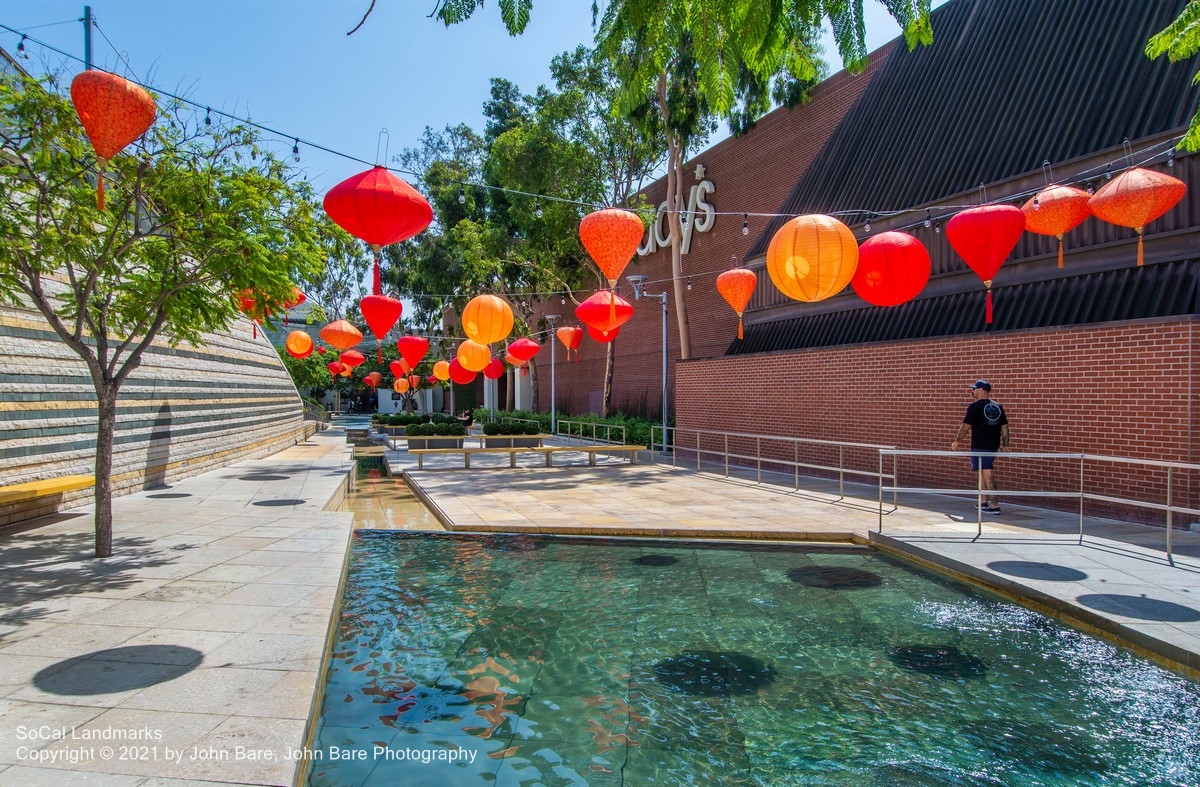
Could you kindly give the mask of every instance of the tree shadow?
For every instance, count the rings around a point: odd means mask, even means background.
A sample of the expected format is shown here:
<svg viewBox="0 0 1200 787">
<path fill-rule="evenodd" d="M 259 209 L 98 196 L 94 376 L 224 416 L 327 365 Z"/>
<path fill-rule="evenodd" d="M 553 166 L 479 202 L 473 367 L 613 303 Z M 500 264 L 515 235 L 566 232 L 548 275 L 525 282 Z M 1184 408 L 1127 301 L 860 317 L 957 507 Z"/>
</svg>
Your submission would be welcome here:
<svg viewBox="0 0 1200 787">
<path fill-rule="evenodd" d="M 994 561 L 987 564 L 988 568 L 999 573 L 1030 579 L 1053 581 L 1080 581 L 1088 578 L 1086 573 L 1073 568 L 1049 563 L 1026 561 L 1011 560 L 1009 561 Z"/>
<path fill-rule="evenodd" d="M 170 456 L 171 431 L 173 419 L 169 403 L 164 402 L 160 407 L 152 425 L 148 443 L 143 484 L 143 490 L 154 489 L 165 485 Z"/>
<path fill-rule="evenodd" d="M 33 682 L 41 691 L 62 696 L 89 696 L 141 689 L 174 679 L 195 669 L 203 661 L 203 653 L 190 647 L 174 645 L 158 644 L 152 645 L 124 646 L 95 652 L 48 665 L 34 676 Z"/>
<path fill-rule="evenodd" d="M 1096 610 L 1106 613 L 1144 620 L 1164 622 L 1193 622 L 1200 621 L 1200 611 L 1188 606 L 1151 598 L 1118 594 L 1089 594 L 1076 597 L 1079 603 Z"/>
<path fill-rule="evenodd" d="M 21 627 L 55 614 L 52 606 L 36 603 L 125 589 L 142 580 L 140 570 L 170 564 L 176 560 L 157 548 L 151 538 L 131 536 L 114 536 L 114 558 L 96 559 L 94 534 L 90 532 L 55 533 L 37 532 L 37 527 L 27 526 L 6 531 L 6 536 L 19 531 L 21 538 L 7 538 L 0 542 L 0 583 L 3 587 L 3 595 L 0 599 L 0 624 Z M 6 636 L 0 632 L 0 643 L 5 642 Z"/>
</svg>

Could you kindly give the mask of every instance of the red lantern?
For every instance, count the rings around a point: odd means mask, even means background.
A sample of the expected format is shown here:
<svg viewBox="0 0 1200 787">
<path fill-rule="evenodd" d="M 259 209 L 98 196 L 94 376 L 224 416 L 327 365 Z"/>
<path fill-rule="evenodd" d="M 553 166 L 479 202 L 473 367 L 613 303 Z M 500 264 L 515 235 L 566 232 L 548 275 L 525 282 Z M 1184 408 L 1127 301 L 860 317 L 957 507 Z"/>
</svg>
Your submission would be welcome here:
<svg viewBox="0 0 1200 787">
<path fill-rule="evenodd" d="M 336 376 L 341 373 L 342 369 L 344 368 L 344 364 L 338 359 L 327 364 L 327 367 L 332 375 Z"/>
<path fill-rule="evenodd" d="M 377 165 L 371 169 L 353 176 L 334 186 L 324 197 L 323 206 L 330 218 L 347 232 L 369 244 L 375 253 L 373 293 L 377 295 L 381 293 L 379 253 L 381 247 L 402 241 L 423 231 L 432 221 L 433 213 L 430 204 L 406 182 L 392 174 L 383 165 Z"/>
<path fill-rule="evenodd" d="M 636 252 L 644 232 L 642 221 L 637 215 L 629 211 L 615 208 L 596 211 L 585 216 L 581 221 L 579 231 L 581 242 L 608 281 L 610 287 L 614 287 L 621 274 Z"/>
<path fill-rule="evenodd" d="M 448 369 L 449 379 L 458 384 L 468 384 L 475 380 L 477 373 L 465 368 L 459 363 L 457 359 L 452 359 L 448 365 Z"/>
<path fill-rule="evenodd" d="M 716 280 L 717 290 L 728 303 L 738 316 L 738 330 L 737 337 L 740 341 L 743 337 L 743 327 L 742 316 L 757 284 L 757 277 L 753 271 L 743 268 L 736 268 L 719 275 Z"/>
<path fill-rule="evenodd" d="M 1138 235 L 1137 265 L 1143 265 L 1143 232 L 1145 225 L 1165 214 L 1185 196 L 1187 188 L 1183 181 L 1162 173 L 1142 168 L 1131 168 L 1113 179 L 1092 196 L 1089 203 L 1092 213 L 1104 221 L 1134 229 Z"/>
<path fill-rule="evenodd" d="M 392 328 L 400 318 L 403 308 L 402 302 L 397 299 L 378 294 L 366 295 L 360 302 L 360 309 L 369 328 L 377 339 L 377 362 L 382 363 L 382 356 L 381 343 L 382 339 Z"/>
<path fill-rule="evenodd" d="M 426 354 L 429 348 L 429 343 L 427 339 L 415 336 L 403 336 L 397 342 L 397 348 L 401 356 L 408 364 L 410 368 L 415 369 L 419 364 Z"/>
<path fill-rule="evenodd" d="M 431 386 L 436 385 L 440 380 L 436 375 L 430 374 L 426 379 L 426 383 Z"/>
<path fill-rule="evenodd" d="M 365 357 L 360 353 L 354 350 L 348 350 L 341 353 L 339 357 L 340 361 L 352 369 L 360 365 L 365 362 Z"/>
<path fill-rule="evenodd" d="M 288 312 L 292 309 L 297 307 L 306 302 L 307 298 L 305 294 L 297 288 L 294 288 L 294 294 L 292 299 L 283 303 L 284 311 L 284 322 L 286 327 L 289 322 L 289 316 Z"/>
<path fill-rule="evenodd" d="M 979 275 L 987 289 L 985 313 L 986 324 L 992 322 L 993 310 L 991 288 L 994 277 L 1019 240 L 1025 226 L 1025 214 L 1018 208 L 1008 205 L 987 205 L 962 211 L 951 218 L 946 225 L 946 236 L 949 243 L 971 268 Z"/>
<path fill-rule="evenodd" d="M 508 354 L 518 359 L 521 363 L 524 375 L 528 373 L 527 364 L 540 350 L 540 345 L 536 342 L 528 338 L 523 337 L 510 343 L 508 347 Z"/>
<path fill-rule="evenodd" d="M 419 375 L 414 374 L 407 377 L 410 387 L 414 390 L 418 388 L 421 379 Z"/>
<path fill-rule="evenodd" d="M 314 344 L 311 337 L 305 331 L 295 330 L 287 336 L 285 344 L 287 352 L 293 357 L 300 359 L 308 358 L 314 350 Z"/>
<path fill-rule="evenodd" d="M 370 387 L 374 388 L 378 386 L 382 379 L 382 374 L 376 371 L 368 374 L 364 378 L 364 383 Z"/>
<path fill-rule="evenodd" d="M 930 257 L 924 245 L 911 235 L 899 232 L 885 232 L 865 240 L 860 247 L 859 262 L 851 282 L 853 289 L 864 300 L 876 306 L 889 307 L 907 302 L 921 292 L 930 277 L 931 267 Z"/>
<path fill-rule="evenodd" d="M 399 378 L 406 375 L 410 370 L 405 368 L 402 361 L 397 360 L 389 363 L 389 368 L 394 378 Z"/>
<path fill-rule="evenodd" d="M 608 290 L 601 290 L 592 295 L 577 306 L 575 312 L 578 319 L 586 325 L 602 332 L 608 332 L 619 327 L 629 320 L 633 314 L 633 307 L 628 302 Z"/>
<path fill-rule="evenodd" d="M 105 210 L 104 189 L 104 171 L 107 161 L 148 130 L 155 120 L 156 110 L 153 98 L 142 88 L 117 75 L 97 70 L 87 70 L 76 75 L 71 82 L 70 91 L 72 102 L 90 142 L 97 154 L 98 164 L 97 208 Z"/>
<path fill-rule="evenodd" d="M 570 361 L 570 354 L 571 350 L 575 350 L 576 356 L 576 361 L 578 361 L 578 349 L 581 343 L 583 334 L 583 329 L 578 326 L 566 326 L 556 330 L 556 337 L 563 343 L 567 350 L 567 360 Z"/>
<path fill-rule="evenodd" d="M 588 335 L 594 340 L 601 343 L 608 343 L 614 341 L 619 334 L 619 328 L 614 328 L 609 331 L 601 331 L 589 325 L 587 328 Z"/>
<path fill-rule="evenodd" d="M 497 358 L 493 358 L 488 364 L 483 371 L 484 376 L 490 379 L 498 379 L 504 375 L 504 363 Z"/>
<path fill-rule="evenodd" d="M 322 346 L 317 346 L 316 351 L 320 354 L 324 354 L 327 352 L 326 348 Z"/>
<path fill-rule="evenodd" d="M 1059 185 L 1051 185 L 1039 192 L 1022 206 L 1021 210 L 1025 215 L 1027 230 L 1037 234 L 1055 236 L 1058 241 L 1058 267 L 1063 268 L 1063 235 L 1081 224 L 1092 213 L 1089 204 L 1090 196 L 1084 191 L 1074 187 Z"/>
<path fill-rule="evenodd" d="M 323 327 L 319 332 L 320 337 L 331 346 L 339 350 L 347 350 L 361 342 L 363 337 L 360 331 L 347 321 L 343 320 L 337 320 Z"/>
</svg>

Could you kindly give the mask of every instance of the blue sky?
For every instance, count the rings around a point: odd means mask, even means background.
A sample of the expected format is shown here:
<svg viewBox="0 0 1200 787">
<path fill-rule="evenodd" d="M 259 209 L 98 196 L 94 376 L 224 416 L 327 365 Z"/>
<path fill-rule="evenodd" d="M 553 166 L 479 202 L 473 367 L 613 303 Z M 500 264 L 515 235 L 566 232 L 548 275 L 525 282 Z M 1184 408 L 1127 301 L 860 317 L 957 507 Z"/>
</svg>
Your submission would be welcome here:
<svg viewBox="0 0 1200 787">
<path fill-rule="evenodd" d="M 536 3 L 526 34 L 513 39 L 503 30 L 495 0 L 486 4 L 469 22 L 448 29 L 426 16 L 435 6 L 434 0 L 380 0 L 364 27 L 349 38 L 370 0 L 96 0 L 90 3 L 100 29 L 93 37 L 94 61 L 98 66 L 134 77 L 217 109 L 222 109 L 359 158 L 374 162 L 380 129 L 388 128 L 390 154 L 416 144 L 423 128 L 463 122 L 482 130 L 482 109 L 492 76 L 507 78 L 528 93 L 549 80 L 549 62 L 555 54 L 592 41 L 591 0 L 542 0 Z M 0 0 L 0 21 L 80 57 L 83 53 L 82 2 L 58 0 Z M 366 167 L 362 164 L 301 146 L 301 164 L 320 192 Z M 899 32 L 880 5 L 868 1 L 868 42 L 874 50 Z M 0 30 L 0 46 L 13 53 L 19 37 Z M 29 44 L 31 71 L 39 70 L 39 48 Z M 841 66 L 830 40 L 826 48 L 834 72 Z M 291 153 L 292 139 L 279 142 L 280 152 Z M 51 66 L 62 63 L 60 55 L 45 53 Z M 132 67 L 131 74 L 116 54 L 123 51 Z"/>
</svg>

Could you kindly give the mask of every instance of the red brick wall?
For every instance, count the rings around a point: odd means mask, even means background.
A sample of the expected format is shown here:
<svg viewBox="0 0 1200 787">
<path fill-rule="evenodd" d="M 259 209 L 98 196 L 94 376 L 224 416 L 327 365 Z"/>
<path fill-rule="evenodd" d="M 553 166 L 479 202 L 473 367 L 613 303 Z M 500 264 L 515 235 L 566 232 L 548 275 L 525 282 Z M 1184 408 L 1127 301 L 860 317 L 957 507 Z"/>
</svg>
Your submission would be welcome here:
<svg viewBox="0 0 1200 787">
<path fill-rule="evenodd" d="M 971 398 L 967 385 L 982 377 L 994 383 L 993 396 L 1004 404 L 1012 423 L 1012 451 L 1094 454 L 1200 463 L 1200 407 L 1200 320 L 1185 318 L 1060 329 L 1045 329 L 685 361 L 678 367 L 676 424 L 683 429 L 709 429 L 893 445 L 901 448 L 947 450 Z M 1165 472 L 1129 465 L 1108 466 L 1089 464 L 1085 482 L 1094 493 L 1165 502 Z M 996 467 L 1001 484 L 1012 489 L 1077 489 L 1079 465 L 1052 464 L 1038 460 L 1001 459 Z M 965 458 L 901 460 L 901 485 L 912 483 L 961 488 L 975 483 Z M 1196 475 L 1178 472 L 1173 479 L 1173 502 L 1200 508 Z M 1113 514 L 1113 508 L 1089 502 L 1086 511 Z M 868 469 L 878 466 L 867 451 L 858 458 Z M 1073 508 L 1077 503 L 1034 501 L 1040 505 Z M 1161 521 L 1161 515 L 1143 513 L 1141 521 Z"/>
<path fill-rule="evenodd" d="M 731 256 L 741 261 L 769 220 L 750 216 L 748 234 L 742 235 L 742 213 L 775 213 L 890 52 L 892 44 L 873 53 L 868 68 L 859 76 L 841 72 L 818 85 L 810 102 L 792 110 L 779 109 L 763 117 L 751 131 L 741 137 L 724 140 L 692 158 L 685 168 L 684 195 L 696 181 L 692 173 L 697 163 L 702 163 L 716 190 L 705 199 L 718 213 L 708 233 L 693 233 L 690 253 L 683 257 L 684 274 L 692 279 L 692 290 L 686 293 L 693 357 L 722 355 L 736 336 L 736 317 L 715 289 L 715 277 L 731 267 Z M 616 343 L 616 369 L 613 397 L 614 408 L 629 412 L 660 413 L 662 333 L 661 304 L 653 299 L 635 303 L 635 316 L 623 327 Z M 584 336 L 579 365 L 563 363 L 564 352 L 558 352 L 559 364 L 556 374 L 558 410 L 570 413 L 590 412 L 603 387 L 605 347 Z M 669 248 L 633 260 L 624 273 L 648 275 L 647 292 L 669 292 L 668 351 L 671 381 L 679 349 Z M 548 353 L 539 354 L 539 401 L 548 411 L 550 382 Z M 573 304 L 550 301 L 543 311 L 564 315 L 560 325 L 574 324 Z M 645 191 L 654 206 L 664 201 L 665 177 Z M 619 293 L 632 302 L 631 287 L 622 280 Z"/>
</svg>

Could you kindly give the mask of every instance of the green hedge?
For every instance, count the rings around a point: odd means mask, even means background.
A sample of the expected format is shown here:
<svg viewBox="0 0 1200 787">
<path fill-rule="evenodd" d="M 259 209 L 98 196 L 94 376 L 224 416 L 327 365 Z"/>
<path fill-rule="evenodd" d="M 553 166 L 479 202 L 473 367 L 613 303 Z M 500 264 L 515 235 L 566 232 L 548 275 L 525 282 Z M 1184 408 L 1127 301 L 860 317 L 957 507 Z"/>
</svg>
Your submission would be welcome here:
<svg viewBox="0 0 1200 787">
<path fill-rule="evenodd" d="M 617 414 L 608 418 L 601 418 L 594 414 L 570 415 L 559 413 L 557 417 L 559 421 L 559 432 L 564 434 L 568 433 L 568 425 L 560 423 L 565 420 L 577 422 L 569 426 L 569 434 L 591 437 L 591 424 L 597 424 L 597 436 L 602 439 L 606 436 L 602 425 L 625 426 L 625 441 L 630 444 L 650 445 L 651 427 L 658 427 L 655 433 L 655 445 L 661 444 L 661 422 Z M 514 410 L 495 413 L 496 423 L 503 425 L 513 419 L 536 422 L 537 428 L 544 433 L 550 434 L 550 413 L 532 413 L 528 411 Z M 479 408 L 474 411 L 475 420 L 484 425 L 485 433 L 489 422 L 492 418 L 492 412 L 485 408 Z M 526 432 L 533 435 L 537 432 Z M 614 438 L 619 437 L 619 432 Z"/>
<path fill-rule="evenodd" d="M 465 436 L 467 427 L 455 420 L 449 422 L 445 421 L 438 423 L 424 423 L 411 425 L 406 428 L 406 436 L 414 437 L 427 436 Z"/>
</svg>

